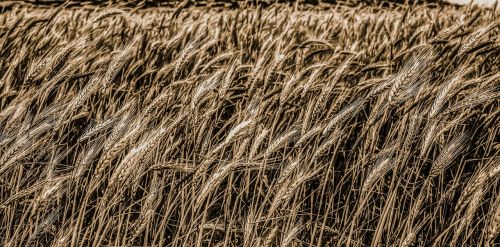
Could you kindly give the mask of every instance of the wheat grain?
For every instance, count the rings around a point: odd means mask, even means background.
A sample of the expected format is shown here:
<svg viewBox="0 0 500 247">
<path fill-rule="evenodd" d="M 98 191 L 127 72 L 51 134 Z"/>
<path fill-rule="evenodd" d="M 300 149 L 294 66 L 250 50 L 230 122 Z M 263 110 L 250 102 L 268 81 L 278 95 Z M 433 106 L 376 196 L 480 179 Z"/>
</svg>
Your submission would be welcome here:
<svg viewBox="0 0 500 247">
<path fill-rule="evenodd" d="M 459 156 L 463 149 L 468 138 L 468 135 L 463 133 L 456 137 L 447 144 L 442 152 L 439 156 L 433 163 L 428 178 L 431 179 L 437 176 L 443 172 L 450 164 L 455 158 Z"/>
</svg>

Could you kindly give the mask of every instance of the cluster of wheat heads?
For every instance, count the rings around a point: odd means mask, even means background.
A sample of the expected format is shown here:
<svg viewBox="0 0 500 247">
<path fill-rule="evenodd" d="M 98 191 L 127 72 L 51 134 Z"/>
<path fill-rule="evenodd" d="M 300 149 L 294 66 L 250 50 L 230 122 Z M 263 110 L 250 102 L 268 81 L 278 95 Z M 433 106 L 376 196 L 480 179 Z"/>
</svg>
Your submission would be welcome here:
<svg viewBox="0 0 500 247">
<path fill-rule="evenodd" d="M 277 5 L 267 8 L 219 9 L 193 8 L 184 9 L 48 8 L 16 7 L 0 15 L 0 242 L 3 246 L 366 246 L 393 245 L 397 246 L 494 245 L 500 228 L 500 190 L 499 183 L 500 53 L 498 12 L 482 9 L 431 8 L 424 6 L 402 6 L 393 8 L 332 6 L 330 10 Z"/>
</svg>

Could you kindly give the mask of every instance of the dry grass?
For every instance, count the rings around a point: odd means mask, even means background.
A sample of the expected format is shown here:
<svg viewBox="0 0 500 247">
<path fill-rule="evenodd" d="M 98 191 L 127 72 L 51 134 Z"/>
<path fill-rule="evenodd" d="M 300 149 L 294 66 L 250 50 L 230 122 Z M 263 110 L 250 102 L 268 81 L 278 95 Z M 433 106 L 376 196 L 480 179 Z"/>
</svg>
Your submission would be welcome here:
<svg viewBox="0 0 500 247">
<path fill-rule="evenodd" d="M 486 9 L 400 5 L 391 7 L 331 5 L 330 11 L 304 5 L 273 5 L 264 9 L 250 6 L 234 9 L 193 7 L 130 9 L 123 7 L 31 7 L 15 4 L 0 15 L 0 243 L 5 246 L 380 246 L 441 246 L 454 245 L 481 246 L 499 243 L 500 198 L 500 48 L 498 12 Z"/>
</svg>

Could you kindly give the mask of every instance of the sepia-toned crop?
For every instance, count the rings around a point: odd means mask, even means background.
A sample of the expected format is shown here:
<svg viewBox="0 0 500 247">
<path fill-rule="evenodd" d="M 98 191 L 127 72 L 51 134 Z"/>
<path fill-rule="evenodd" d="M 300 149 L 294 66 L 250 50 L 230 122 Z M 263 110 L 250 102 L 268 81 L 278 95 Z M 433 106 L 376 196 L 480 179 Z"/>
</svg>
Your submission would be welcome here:
<svg viewBox="0 0 500 247">
<path fill-rule="evenodd" d="M 188 0 L 174 6 L 158 7 L 126 5 L 2 3 L 0 18 L 0 246 L 457 246 L 496 246 L 500 241 L 500 13 L 491 8 L 437 4 L 353 4 L 351 0 L 334 4 L 280 3 L 261 5 L 241 2 L 237 8 L 229 4 L 198 4 Z"/>
</svg>

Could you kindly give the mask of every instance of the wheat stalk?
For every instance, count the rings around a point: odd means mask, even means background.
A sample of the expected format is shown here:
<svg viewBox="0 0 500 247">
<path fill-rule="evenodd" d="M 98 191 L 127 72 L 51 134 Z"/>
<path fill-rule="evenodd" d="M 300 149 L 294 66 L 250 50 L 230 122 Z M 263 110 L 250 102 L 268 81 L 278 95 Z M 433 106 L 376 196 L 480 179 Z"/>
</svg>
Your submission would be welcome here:
<svg viewBox="0 0 500 247">
<path fill-rule="evenodd" d="M 447 144 L 442 152 L 438 157 L 433 163 L 431 169 L 429 173 L 428 179 L 432 179 L 442 173 L 451 163 L 455 158 L 459 156 L 463 149 L 468 138 L 468 134 L 463 133 L 456 137 Z"/>
</svg>

